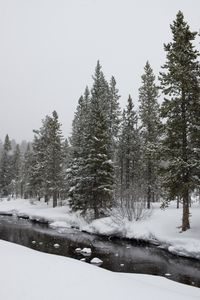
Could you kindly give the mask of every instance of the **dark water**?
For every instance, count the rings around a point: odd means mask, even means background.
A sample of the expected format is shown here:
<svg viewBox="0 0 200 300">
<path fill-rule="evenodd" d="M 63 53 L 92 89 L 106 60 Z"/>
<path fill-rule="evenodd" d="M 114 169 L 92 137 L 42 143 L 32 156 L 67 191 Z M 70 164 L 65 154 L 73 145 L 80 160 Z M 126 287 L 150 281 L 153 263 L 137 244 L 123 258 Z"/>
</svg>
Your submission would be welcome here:
<svg viewBox="0 0 200 300">
<path fill-rule="evenodd" d="M 30 221 L 7 216 L 0 216 L 0 239 L 6 240 L 12 242 L 29 247 L 36 250 L 49 253 L 70 257 L 77 259 L 83 259 L 83 255 L 75 251 L 76 248 L 90 247 L 93 250 L 91 256 L 85 258 L 88 263 L 94 256 L 100 258 L 103 262 L 102 267 L 106 269 L 118 272 L 139 273 L 163 276 L 182 283 L 200 287 L 200 261 L 176 256 L 156 247 L 139 243 L 116 239 L 111 240 L 106 238 L 87 234 L 74 229 L 56 230 L 50 228 L 46 225 L 37 224 Z M 61 246 L 56 249 L 53 244 L 58 244 Z"/>
</svg>

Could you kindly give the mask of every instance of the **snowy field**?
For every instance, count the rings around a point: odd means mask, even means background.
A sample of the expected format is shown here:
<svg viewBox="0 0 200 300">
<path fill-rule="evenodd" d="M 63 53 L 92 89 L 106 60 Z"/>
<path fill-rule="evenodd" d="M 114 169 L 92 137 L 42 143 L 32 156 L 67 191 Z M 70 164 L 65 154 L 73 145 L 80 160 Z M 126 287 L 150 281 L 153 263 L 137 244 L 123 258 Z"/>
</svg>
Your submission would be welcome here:
<svg viewBox="0 0 200 300">
<path fill-rule="evenodd" d="M 116 273 L 109 271 L 72 259 L 54 255 L 42 253 L 28 248 L 0 240 L 0 263 L 1 267 L 0 278 L 1 285 L 0 292 L 0 299 L 5 300 L 56 300 L 64 300 L 68 299 L 73 300 L 107 300 L 105 299 L 114 300 L 122 299 L 153 300 L 157 299 L 168 300 L 195 300 L 200 299 L 200 289 L 174 282 L 161 277 L 147 275 L 120 273 Z"/>
<path fill-rule="evenodd" d="M 8 213 L 19 216 L 25 216 L 38 221 L 45 221 L 55 228 L 65 228 L 73 226 L 90 233 L 94 233 L 111 236 L 116 236 L 140 239 L 154 243 L 164 248 L 173 253 L 184 256 L 200 259 L 200 207 L 199 203 L 193 204 L 191 211 L 191 229 L 185 232 L 180 232 L 181 219 L 182 215 L 182 209 L 176 209 L 176 204 L 172 203 L 167 209 L 161 210 L 159 204 L 154 204 L 151 215 L 140 221 L 134 222 L 129 222 L 125 220 L 113 217 L 104 218 L 96 220 L 90 223 L 86 222 L 80 215 L 74 213 L 70 213 L 68 206 L 52 208 L 45 203 L 36 201 L 32 202 L 28 200 L 17 199 L 8 201 L 6 200 L 0 202 L 0 213 Z"/>
</svg>

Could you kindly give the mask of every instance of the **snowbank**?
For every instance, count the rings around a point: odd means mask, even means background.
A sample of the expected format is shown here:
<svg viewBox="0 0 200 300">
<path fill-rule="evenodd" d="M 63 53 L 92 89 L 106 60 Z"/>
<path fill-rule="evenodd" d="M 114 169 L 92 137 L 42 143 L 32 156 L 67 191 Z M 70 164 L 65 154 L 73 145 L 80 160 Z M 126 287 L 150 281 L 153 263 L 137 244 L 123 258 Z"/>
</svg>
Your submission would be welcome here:
<svg viewBox="0 0 200 300">
<path fill-rule="evenodd" d="M 161 277 L 147 275 L 133 274 L 115 273 L 81 262 L 72 259 L 39 252 L 17 245 L 0 240 L 0 263 L 1 267 L 0 278 L 1 285 L 0 292 L 0 299 L 7 300 L 45 300 L 43 299 L 53 300 L 57 299 L 62 300 L 70 299 L 75 300 L 88 300 L 92 299 L 101 300 L 113 299 L 118 300 L 124 299 L 129 300 L 135 299 L 146 300 L 153 300 L 157 299 L 168 300 L 195 300 L 200 299 L 200 289 L 177 283 Z"/>
<path fill-rule="evenodd" d="M 23 199 L 16 199 L 14 200 L 4 200 L 0 202 L 0 214 L 11 214 L 20 217 L 24 218 L 28 218 L 34 221 L 42 222 L 51 224 L 53 228 L 55 221 L 55 227 L 82 227 L 86 222 L 78 214 L 74 214 L 70 213 L 68 206 L 65 206 L 53 208 L 51 204 L 49 205 L 43 201 L 35 201 Z"/>
<path fill-rule="evenodd" d="M 53 228 L 66 228 L 73 227 L 90 233 L 111 236 L 116 236 L 147 241 L 162 247 L 175 254 L 200 259 L 200 217 L 200 207 L 198 203 L 191 208 L 191 229 L 185 232 L 180 232 L 180 227 L 182 215 L 182 209 L 176 209 L 176 204 L 172 203 L 167 209 L 161 210 L 159 204 L 154 204 L 154 207 L 150 216 L 144 220 L 131 222 L 121 219 L 113 217 L 104 218 L 96 220 L 88 224 L 79 214 L 71 213 L 68 206 L 52 208 L 45 203 L 37 201 L 33 202 L 26 200 L 18 199 L 9 201 L 5 200 L 0 202 L 0 214 L 11 214 L 23 217 L 28 217 L 33 220 L 49 223 Z"/>
<path fill-rule="evenodd" d="M 154 207 L 150 216 L 144 220 L 130 222 L 126 220 L 115 219 L 114 217 L 95 220 L 91 224 L 84 225 L 82 229 L 88 232 L 112 236 L 113 235 L 133 239 L 146 241 L 164 248 L 173 253 L 178 255 L 200 259 L 200 210 L 200 206 L 196 204 L 194 206 L 190 211 L 192 216 L 191 219 L 191 229 L 185 232 L 180 232 L 180 227 L 182 215 L 182 209 L 177 209 L 175 203 L 172 203 L 166 210 L 161 210 L 159 204 L 154 204 Z"/>
</svg>

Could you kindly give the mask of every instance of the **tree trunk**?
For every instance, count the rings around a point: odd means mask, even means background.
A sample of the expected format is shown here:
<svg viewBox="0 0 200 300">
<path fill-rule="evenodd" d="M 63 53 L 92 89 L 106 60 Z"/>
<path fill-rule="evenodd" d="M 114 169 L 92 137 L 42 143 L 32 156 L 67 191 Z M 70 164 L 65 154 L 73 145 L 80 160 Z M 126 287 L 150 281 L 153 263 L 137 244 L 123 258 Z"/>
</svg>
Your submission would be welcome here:
<svg viewBox="0 0 200 300">
<path fill-rule="evenodd" d="M 124 188 L 123 183 L 123 170 L 124 172 L 123 165 L 123 160 L 121 157 L 121 163 L 120 161 L 121 166 L 120 175 L 120 194 L 121 208 L 123 207 L 123 192 Z"/>
<path fill-rule="evenodd" d="M 150 209 L 151 199 L 151 188 L 152 187 L 148 186 L 147 197 L 147 209 Z"/>
<path fill-rule="evenodd" d="M 45 203 L 49 204 L 48 203 L 48 199 L 49 201 L 48 196 L 46 193 L 44 199 L 45 197 Z"/>
<path fill-rule="evenodd" d="M 97 197 L 94 196 L 93 201 L 94 201 L 93 204 L 94 214 L 94 218 L 97 219 L 99 218 L 99 212 L 97 204 Z"/>
<path fill-rule="evenodd" d="M 179 207 L 180 199 L 178 195 L 177 200 L 177 209 L 179 209 Z"/>
<path fill-rule="evenodd" d="M 182 127 L 182 159 L 184 162 L 184 167 L 182 170 L 183 177 L 183 181 L 182 184 L 184 185 L 183 196 L 183 207 L 182 226 L 182 231 L 185 231 L 190 228 L 189 219 L 189 192 L 188 188 L 189 178 L 189 173 L 185 166 L 188 162 L 188 150 L 187 127 L 186 108 L 186 97 L 185 92 L 183 86 L 182 89 L 182 102 L 181 107 Z"/>
<path fill-rule="evenodd" d="M 183 198 L 183 207 L 182 224 L 182 231 L 186 231 L 186 230 L 190 229 L 189 216 L 189 193 L 187 189 L 184 193 Z"/>
<path fill-rule="evenodd" d="M 23 188 L 23 183 L 21 181 L 20 186 L 20 192 L 21 198 L 22 200 L 24 195 Z"/>
<path fill-rule="evenodd" d="M 150 158 L 148 158 L 148 162 L 147 177 L 148 186 L 147 195 L 147 209 L 150 209 L 152 197 L 150 196 L 152 196 L 151 193 L 152 193 L 151 190 L 151 185 L 152 177 L 151 179 L 152 175 L 151 164 Z"/>
<path fill-rule="evenodd" d="M 57 205 L 57 193 L 55 192 L 53 192 L 53 207 L 56 207 Z"/>
</svg>

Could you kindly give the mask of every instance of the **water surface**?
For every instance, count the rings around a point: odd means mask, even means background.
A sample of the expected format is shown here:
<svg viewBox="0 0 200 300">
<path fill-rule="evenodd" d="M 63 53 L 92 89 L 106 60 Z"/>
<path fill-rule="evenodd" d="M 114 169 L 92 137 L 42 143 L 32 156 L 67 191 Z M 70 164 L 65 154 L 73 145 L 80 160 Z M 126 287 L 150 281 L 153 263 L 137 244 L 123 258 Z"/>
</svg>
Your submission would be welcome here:
<svg viewBox="0 0 200 300">
<path fill-rule="evenodd" d="M 62 229 L 57 230 L 49 228 L 48 225 L 35 223 L 28 220 L 20 219 L 16 217 L 6 216 L 0 216 L 0 239 L 26 246 L 39 251 L 65 256 L 77 259 L 85 258 L 88 263 L 92 258 L 97 257 L 103 261 L 102 267 L 109 270 L 117 272 L 139 273 L 163 276 L 182 283 L 200 287 L 200 261 L 176 256 L 155 246 L 117 239 L 111 239 L 94 235 L 87 234 L 74 229 Z M 77 248 L 83 248 L 89 246 L 92 250 L 91 256 L 84 256 L 74 250 Z M 55 244 L 59 244 L 59 248 L 55 248 Z"/>
</svg>

